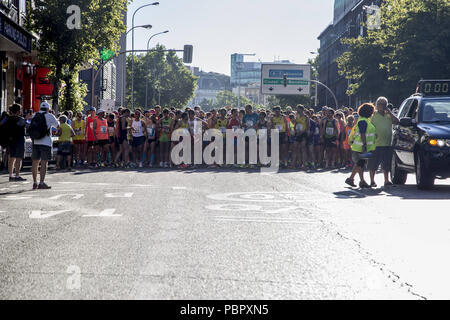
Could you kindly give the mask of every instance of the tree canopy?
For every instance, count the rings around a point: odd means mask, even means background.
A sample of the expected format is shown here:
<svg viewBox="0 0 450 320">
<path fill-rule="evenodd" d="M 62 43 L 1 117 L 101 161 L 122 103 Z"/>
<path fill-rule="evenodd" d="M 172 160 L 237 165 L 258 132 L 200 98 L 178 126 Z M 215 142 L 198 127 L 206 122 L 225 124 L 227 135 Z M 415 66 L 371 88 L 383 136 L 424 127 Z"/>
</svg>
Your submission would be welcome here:
<svg viewBox="0 0 450 320">
<path fill-rule="evenodd" d="M 381 28 L 373 30 L 368 30 L 368 36 L 342 40 L 349 46 L 349 51 L 345 52 L 337 61 L 340 73 L 353 82 L 348 93 L 357 95 L 365 99 L 385 95 L 398 103 L 411 94 L 420 79 L 439 79 L 448 78 L 450 71 L 450 0 L 384 0 L 381 9 Z"/>
<path fill-rule="evenodd" d="M 60 96 L 59 92 L 61 85 L 65 84 L 64 97 L 66 109 L 75 109 L 80 106 L 83 99 L 82 95 L 86 93 L 77 81 L 77 75 L 81 67 L 87 63 L 96 64 L 100 57 L 99 52 L 104 48 L 117 51 L 119 47 L 117 43 L 122 33 L 126 31 L 126 27 L 123 22 L 123 13 L 127 6 L 127 0 L 77 0 L 76 4 L 80 10 L 80 27 L 71 29 L 68 25 L 72 15 L 67 13 L 69 7 L 74 4 L 74 0 L 36 0 L 34 9 L 30 10 L 29 27 L 39 35 L 38 47 L 40 64 L 52 69 L 51 79 L 55 87 L 53 98 L 54 108 L 57 110 Z"/>
<path fill-rule="evenodd" d="M 197 79 L 190 70 L 185 67 L 181 59 L 172 51 L 165 51 L 165 46 L 157 45 L 155 49 L 148 53 L 134 57 L 134 91 L 135 107 L 149 107 L 158 104 L 164 107 L 172 107 L 181 108 L 185 106 L 193 96 L 195 91 Z M 127 88 L 128 86 L 127 104 L 130 105 L 131 99 L 131 66 L 132 55 L 127 56 Z"/>
</svg>

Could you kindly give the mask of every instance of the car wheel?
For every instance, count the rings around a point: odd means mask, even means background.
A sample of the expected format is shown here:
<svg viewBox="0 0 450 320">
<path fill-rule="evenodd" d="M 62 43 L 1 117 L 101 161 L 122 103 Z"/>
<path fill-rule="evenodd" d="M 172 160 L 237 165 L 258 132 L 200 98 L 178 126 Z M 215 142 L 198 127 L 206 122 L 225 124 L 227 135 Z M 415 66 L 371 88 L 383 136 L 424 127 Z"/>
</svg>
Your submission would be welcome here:
<svg viewBox="0 0 450 320">
<path fill-rule="evenodd" d="M 435 180 L 435 176 L 429 172 L 423 159 L 423 156 L 419 153 L 416 157 L 416 180 L 418 188 L 418 189 L 423 190 L 427 190 L 431 189 L 434 185 Z"/>
<path fill-rule="evenodd" d="M 406 171 L 400 169 L 397 165 L 398 161 L 397 157 L 394 151 L 393 155 L 391 167 L 391 178 L 393 183 L 397 185 L 403 185 L 406 183 L 407 179 L 407 175 L 408 175 Z"/>
</svg>

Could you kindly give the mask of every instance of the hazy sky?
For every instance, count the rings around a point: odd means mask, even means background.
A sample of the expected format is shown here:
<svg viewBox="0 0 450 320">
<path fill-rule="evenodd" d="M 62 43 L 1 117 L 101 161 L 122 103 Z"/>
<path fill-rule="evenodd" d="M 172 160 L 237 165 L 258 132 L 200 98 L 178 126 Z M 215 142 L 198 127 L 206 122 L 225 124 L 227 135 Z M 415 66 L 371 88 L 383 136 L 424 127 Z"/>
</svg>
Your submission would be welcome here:
<svg viewBox="0 0 450 320">
<path fill-rule="evenodd" d="M 150 30 L 139 28 L 135 29 L 135 49 L 146 49 L 148 39 L 152 34 L 166 30 L 171 32 L 152 38 L 151 46 L 159 42 L 172 49 L 182 49 L 185 44 L 192 44 L 194 48 L 194 54 L 192 66 L 199 66 L 202 70 L 230 74 L 230 55 L 234 53 L 255 53 L 256 57 L 247 57 L 245 61 L 255 61 L 272 62 L 275 57 L 283 60 L 287 59 L 297 63 L 306 63 L 308 58 L 312 57 L 310 51 L 317 51 L 320 45 L 317 37 L 332 21 L 334 0 L 277 0 L 273 1 L 265 0 L 160 0 L 160 5 L 143 8 L 136 13 L 135 20 L 135 25 L 152 24 L 154 29 Z M 142 5 L 154 2 L 153 0 L 134 0 L 128 9 L 128 28 L 131 28 L 133 12 Z M 128 37 L 128 49 L 131 50 L 131 31 Z"/>
</svg>

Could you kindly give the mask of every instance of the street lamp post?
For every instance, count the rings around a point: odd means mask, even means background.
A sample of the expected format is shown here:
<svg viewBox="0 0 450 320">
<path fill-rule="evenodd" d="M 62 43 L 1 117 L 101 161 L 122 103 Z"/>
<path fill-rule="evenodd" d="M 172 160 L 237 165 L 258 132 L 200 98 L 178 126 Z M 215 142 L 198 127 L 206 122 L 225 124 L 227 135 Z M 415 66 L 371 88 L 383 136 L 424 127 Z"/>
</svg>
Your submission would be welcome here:
<svg viewBox="0 0 450 320">
<path fill-rule="evenodd" d="M 318 102 L 317 104 L 318 96 L 318 88 L 316 83 L 315 92 L 315 108 L 317 108 Z M 314 55 L 318 55 L 318 53 L 316 52 L 309 52 Z M 315 75 L 315 80 L 318 81 L 317 75 L 317 71 Z"/>
<path fill-rule="evenodd" d="M 126 54 L 125 56 L 125 62 L 123 66 L 122 75 L 122 87 L 121 102 L 121 106 L 124 107 L 124 100 L 126 93 L 125 83 L 126 73 L 126 68 L 127 64 L 126 59 Z M 144 25 L 132 27 L 131 29 L 126 32 L 125 37 L 126 38 L 129 33 L 130 32 L 135 29 L 138 28 L 142 28 L 151 29 L 152 27 L 152 25 L 151 25 L 147 24 L 149 25 Z"/>
<path fill-rule="evenodd" d="M 132 76 L 131 95 L 132 105 L 132 109 L 134 109 L 134 21 L 136 13 L 141 9 L 145 7 L 159 5 L 159 2 L 153 2 L 155 3 L 148 4 L 141 6 L 134 11 L 132 18 L 132 63 Z"/>
<path fill-rule="evenodd" d="M 149 47 L 151 39 L 158 35 L 164 34 L 169 32 L 169 30 L 164 31 L 153 35 L 148 39 L 147 46 L 147 50 L 149 50 Z M 147 78 L 146 84 L 145 101 L 145 109 L 149 108 L 148 107 L 148 80 Z M 149 65 L 148 74 L 150 71 L 150 67 Z"/>
</svg>

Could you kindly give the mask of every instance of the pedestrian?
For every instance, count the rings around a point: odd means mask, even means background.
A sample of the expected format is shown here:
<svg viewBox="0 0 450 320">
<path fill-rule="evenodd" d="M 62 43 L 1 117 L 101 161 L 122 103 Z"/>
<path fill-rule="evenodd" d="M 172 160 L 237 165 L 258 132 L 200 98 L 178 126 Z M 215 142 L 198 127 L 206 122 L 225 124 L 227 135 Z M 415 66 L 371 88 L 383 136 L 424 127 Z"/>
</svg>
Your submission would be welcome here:
<svg viewBox="0 0 450 320">
<path fill-rule="evenodd" d="M 83 115 L 81 112 L 77 112 L 76 118 L 72 122 L 72 127 L 74 131 L 75 135 L 73 138 L 74 154 L 74 162 L 80 166 L 84 164 L 86 151 L 86 134 L 85 130 L 86 130 L 85 120 L 83 120 Z"/>
<path fill-rule="evenodd" d="M 8 165 L 9 173 L 9 182 L 18 181 L 26 181 L 26 179 L 20 177 L 20 171 L 24 157 L 25 134 L 26 120 L 20 116 L 22 108 L 20 104 L 13 104 L 9 109 L 10 115 L 8 118 L 6 125 L 8 141 L 9 159 Z M 14 175 L 15 170 L 15 177 Z"/>
<path fill-rule="evenodd" d="M 69 171 L 71 170 L 72 156 L 71 158 L 72 148 L 72 139 L 75 135 L 73 128 L 67 123 L 68 119 L 67 116 L 64 115 L 59 118 L 60 124 L 57 135 L 59 136 L 58 142 L 57 163 L 57 168 L 63 169 L 62 163 L 67 163 L 67 170 Z"/>
<path fill-rule="evenodd" d="M 390 172 L 393 154 L 392 141 L 392 131 L 393 125 L 399 124 L 399 121 L 388 106 L 388 99 L 384 97 L 379 97 L 376 102 L 376 111 L 371 119 L 371 123 L 375 126 L 377 138 L 376 139 L 376 148 L 371 159 L 370 158 L 368 166 L 369 166 L 371 182 L 371 187 L 377 187 L 375 180 L 375 175 L 380 165 L 384 175 L 384 187 L 392 186 L 392 182 L 389 181 L 389 172 Z"/>
<path fill-rule="evenodd" d="M 30 136 L 33 142 L 32 149 L 32 165 L 33 189 L 48 189 L 52 188 L 45 183 L 45 178 L 47 171 L 48 161 L 50 161 L 52 157 L 52 147 L 53 143 L 51 137 L 52 128 L 59 129 L 59 122 L 51 112 L 50 114 L 50 105 L 46 102 L 42 102 L 40 106 L 40 111 L 36 113 L 31 122 L 29 129 Z M 37 177 L 39 166 L 40 164 L 40 181 L 38 185 L 37 181 Z"/>
<path fill-rule="evenodd" d="M 107 147 L 109 143 L 108 126 L 107 120 L 105 117 L 105 111 L 101 109 L 97 111 L 97 117 L 93 123 L 93 131 L 95 143 L 95 150 L 96 150 L 95 154 L 97 159 L 100 158 L 100 163 L 95 164 L 98 167 L 105 167 L 105 165 L 107 154 Z"/>
<path fill-rule="evenodd" d="M 364 172 L 366 164 L 366 159 L 364 158 L 366 154 L 374 151 L 376 146 L 375 144 L 376 140 L 376 129 L 369 119 L 373 115 L 375 108 L 372 103 L 366 103 L 358 108 L 358 121 L 355 125 L 349 138 L 349 143 L 352 149 L 352 158 L 354 165 L 351 176 L 344 182 L 352 187 L 356 187 L 354 180 L 356 174 L 359 174 L 360 179 L 359 188 L 370 188 L 364 178 Z"/>
<path fill-rule="evenodd" d="M 134 162 L 135 165 L 139 164 L 139 168 L 143 168 L 143 153 L 146 140 L 146 136 L 147 132 L 145 121 L 141 117 L 141 111 L 136 110 L 131 124 L 132 142 L 132 150 Z"/>
<path fill-rule="evenodd" d="M 96 146 L 94 132 L 94 122 L 96 118 L 96 109 L 93 107 L 91 107 L 88 112 L 88 116 L 85 121 L 86 125 L 85 133 L 86 131 L 87 149 L 86 151 L 87 155 L 87 160 L 88 164 L 91 168 L 95 168 L 96 166 L 97 161 L 96 156 Z"/>
</svg>

